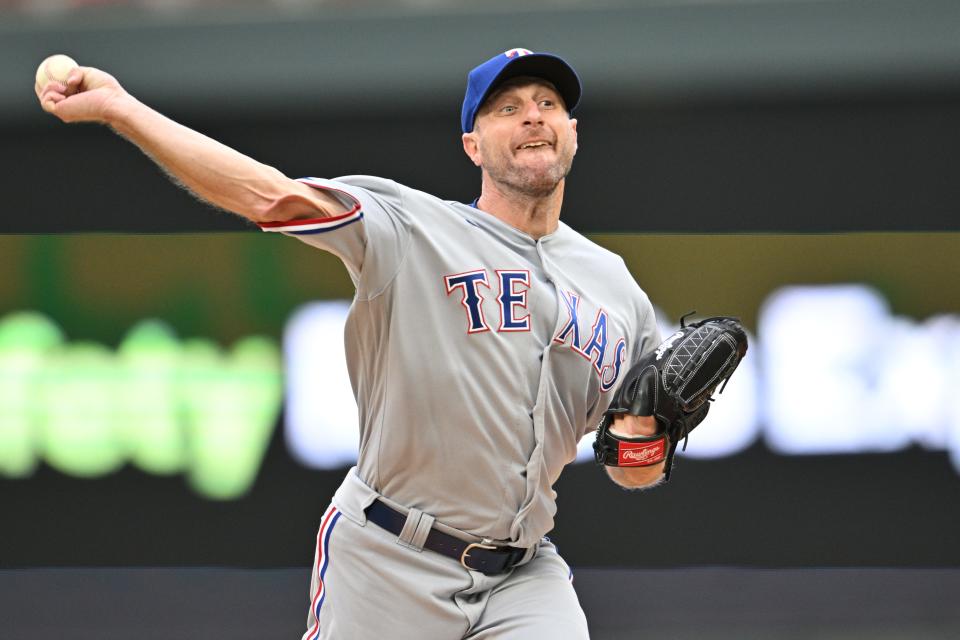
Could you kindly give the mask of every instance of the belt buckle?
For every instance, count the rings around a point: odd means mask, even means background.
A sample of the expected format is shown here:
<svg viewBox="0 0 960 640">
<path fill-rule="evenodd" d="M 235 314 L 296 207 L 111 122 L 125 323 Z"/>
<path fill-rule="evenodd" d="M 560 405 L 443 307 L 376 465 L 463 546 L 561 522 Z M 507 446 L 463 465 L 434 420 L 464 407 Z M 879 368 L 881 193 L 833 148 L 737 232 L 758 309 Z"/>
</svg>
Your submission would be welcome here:
<svg viewBox="0 0 960 640">
<path fill-rule="evenodd" d="M 495 545 L 488 544 L 489 540 L 484 539 L 481 543 L 470 543 L 463 551 L 460 558 L 460 562 L 463 567 L 468 570 L 477 570 L 467 565 L 466 560 L 469 556 L 469 552 L 474 548 L 493 550 L 497 548 Z"/>
</svg>

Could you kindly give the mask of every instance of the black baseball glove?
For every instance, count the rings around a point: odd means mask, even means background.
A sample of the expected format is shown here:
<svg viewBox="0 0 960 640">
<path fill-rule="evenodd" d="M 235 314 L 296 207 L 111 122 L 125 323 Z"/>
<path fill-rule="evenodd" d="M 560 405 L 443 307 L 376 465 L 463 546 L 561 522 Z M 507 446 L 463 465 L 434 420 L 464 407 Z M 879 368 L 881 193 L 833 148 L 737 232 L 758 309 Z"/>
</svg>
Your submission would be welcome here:
<svg viewBox="0 0 960 640">
<path fill-rule="evenodd" d="M 598 464 L 625 467 L 648 466 L 665 460 L 665 480 L 669 480 L 677 443 L 682 439 L 685 447 L 688 434 L 706 417 L 714 389 L 729 379 L 747 351 L 747 336 L 738 319 L 730 317 L 712 317 L 687 325 L 684 316 L 681 320 L 681 328 L 631 368 L 615 394 L 598 428 L 593 447 Z M 615 415 L 655 416 L 658 429 L 654 436 L 620 437 L 609 431 Z"/>
</svg>

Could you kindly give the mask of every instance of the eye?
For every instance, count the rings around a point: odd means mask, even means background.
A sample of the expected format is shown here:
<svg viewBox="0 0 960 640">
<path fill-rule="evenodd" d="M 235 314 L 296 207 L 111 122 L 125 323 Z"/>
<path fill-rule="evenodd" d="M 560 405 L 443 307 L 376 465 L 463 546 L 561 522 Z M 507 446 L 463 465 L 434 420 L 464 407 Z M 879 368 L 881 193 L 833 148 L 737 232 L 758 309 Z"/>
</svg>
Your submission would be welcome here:
<svg viewBox="0 0 960 640">
<path fill-rule="evenodd" d="M 549 108 L 554 106 L 554 101 L 549 99 L 544 99 L 540 101 L 540 104 L 545 107 Z"/>
<path fill-rule="evenodd" d="M 516 106 L 512 105 L 506 105 L 502 107 L 501 106 L 500 112 L 503 113 L 511 113 L 517 110 Z"/>
</svg>

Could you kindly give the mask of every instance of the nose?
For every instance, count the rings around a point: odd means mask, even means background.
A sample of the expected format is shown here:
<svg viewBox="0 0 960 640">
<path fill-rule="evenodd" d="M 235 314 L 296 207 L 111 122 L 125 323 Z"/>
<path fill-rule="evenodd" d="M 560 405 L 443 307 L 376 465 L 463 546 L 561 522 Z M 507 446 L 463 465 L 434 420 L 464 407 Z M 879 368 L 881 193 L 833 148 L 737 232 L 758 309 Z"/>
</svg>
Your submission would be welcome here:
<svg viewBox="0 0 960 640">
<path fill-rule="evenodd" d="M 539 104 L 534 99 L 527 102 L 524 114 L 524 124 L 543 124 L 543 115 L 539 107 Z"/>
</svg>

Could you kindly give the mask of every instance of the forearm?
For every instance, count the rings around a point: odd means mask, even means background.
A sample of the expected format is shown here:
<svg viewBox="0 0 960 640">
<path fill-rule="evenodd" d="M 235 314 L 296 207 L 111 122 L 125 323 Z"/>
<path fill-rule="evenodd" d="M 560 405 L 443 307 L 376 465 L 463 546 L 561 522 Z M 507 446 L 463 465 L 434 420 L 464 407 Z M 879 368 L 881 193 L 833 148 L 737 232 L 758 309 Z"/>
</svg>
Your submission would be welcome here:
<svg viewBox="0 0 960 640">
<path fill-rule="evenodd" d="M 333 195 L 288 178 L 275 169 L 254 160 L 206 136 L 179 124 L 143 104 L 126 92 L 113 76 L 93 67 L 73 67 L 65 82 L 48 82 L 42 87 L 35 84 L 35 91 L 42 107 L 65 122 L 103 122 L 135 144 L 181 184 L 203 200 L 257 222 L 266 222 L 334 216 L 348 209 Z"/>
<path fill-rule="evenodd" d="M 308 193 L 311 189 L 288 178 L 278 171 L 166 117 L 127 94 L 116 98 L 108 111 L 107 123 L 122 136 L 133 142 L 176 180 L 200 198 L 217 206 L 255 221 L 263 221 L 274 204 L 300 187 Z"/>
<path fill-rule="evenodd" d="M 605 467 L 608 475 L 612 481 L 621 486 L 629 489 L 650 488 L 659 484 L 662 480 L 664 474 L 665 462 L 660 463 L 646 467 Z"/>
</svg>

